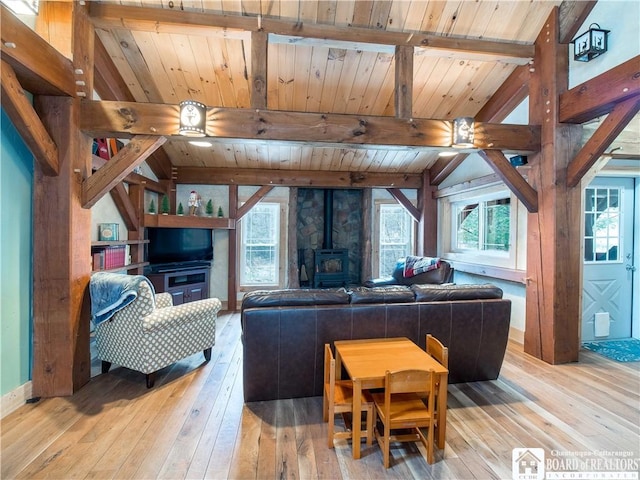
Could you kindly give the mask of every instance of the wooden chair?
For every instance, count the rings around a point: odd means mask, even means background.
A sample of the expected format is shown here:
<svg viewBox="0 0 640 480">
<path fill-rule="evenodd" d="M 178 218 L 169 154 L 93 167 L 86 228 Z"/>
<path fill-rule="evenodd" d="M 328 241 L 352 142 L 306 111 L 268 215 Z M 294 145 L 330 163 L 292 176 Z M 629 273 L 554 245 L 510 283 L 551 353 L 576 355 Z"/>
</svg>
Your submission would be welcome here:
<svg viewBox="0 0 640 480">
<path fill-rule="evenodd" d="M 436 376 L 432 370 L 403 370 L 394 372 L 386 371 L 384 392 L 372 394 L 375 406 L 375 412 L 384 428 L 382 435 L 376 428 L 376 437 L 382 451 L 384 468 L 388 468 L 390 464 L 390 442 L 421 441 L 427 450 L 427 463 L 432 464 L 434 460 L 433 453 L 434 433 L 435 386 Z M 405 433 L 393 435 L 391 430 L 410 429 L 411 433 Z M 426 405 L 419 394 L 429 389 Z M 427 436 L 422 432 L 422 428 L 427 428 Z"/>
<path fill-rule="evenodd" d="M 435 337 L 430 334 L 426 334 L 426 352 L 435 359 L 442 365 L 448 369 L 448 347 L 446 347 Z M 439 376 L 436 380 L 436 389 L 435 394 L 436 406 L 437 408 L 437 400 L 439 388 Z M 437 432 L 438 424 L 438 413 L 436 407 L 435 416 L 435 426 Z"/>
<path fill-rule="evenodd" d="M 448 369 L 448 348 L 443 345 L 438 339 L 430 334 L 426 334 L 426 352 L 434 358 L 441 364 Z"/>
<path fill-rule="evenodd" d="M 353 385 L 351 380 L 337 380 L 336 362 L 329 344 L 325 344 L 324 369 L 323 421 L 328 423 L 328 448 L 334 448 L 334 439 L 339 438 L 352 438 L 351 425 L 350 421 L 344 414 L 352 412 L 353 406 Z M 373 402 L 368 392 L 362 392 L 361 411 L 366 413 L 366 430 L 361 431 L 362 437 L 366 437 L 366 441 L 367 445 L 372 445 L 373 437 L 373 426 L 374 412 Z M 342 414 L 345 422 L 346 430 L 343 432 L 335 432 L 335 415 L 338 413 Z M 353 421 L 361 421 L 360 417 L 350 420 Z"/>
</svg>

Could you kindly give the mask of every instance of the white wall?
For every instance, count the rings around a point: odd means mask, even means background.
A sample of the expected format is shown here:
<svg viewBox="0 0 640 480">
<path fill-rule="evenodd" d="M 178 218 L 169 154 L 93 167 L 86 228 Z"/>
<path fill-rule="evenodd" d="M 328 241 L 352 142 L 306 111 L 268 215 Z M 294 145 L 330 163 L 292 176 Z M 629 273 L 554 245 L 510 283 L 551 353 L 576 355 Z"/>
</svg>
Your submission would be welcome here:
<svg viewBox="0 0 640 480">
<path fill-rule="evenodd" d="M 597 4 L 578 31 L 578 36 L 588 30 L 591 24 L 596 23 L 603 29 L 612 31 L 608 35 L 608 51 L 589 62 L 578 62 L 573 59 L 573 44 L 570 45 L 569 76 L 569 88 L 576 86 L 640 54 L 640 2 L 636 0 L 598 0 Z"/>
</svg>

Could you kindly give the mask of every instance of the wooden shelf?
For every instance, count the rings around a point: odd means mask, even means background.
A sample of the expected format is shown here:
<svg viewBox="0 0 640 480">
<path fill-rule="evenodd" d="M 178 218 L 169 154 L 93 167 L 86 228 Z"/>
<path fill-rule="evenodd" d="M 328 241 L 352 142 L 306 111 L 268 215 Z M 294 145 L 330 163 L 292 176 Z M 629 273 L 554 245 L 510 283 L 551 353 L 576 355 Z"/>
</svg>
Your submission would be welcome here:
<svg viewBox="0 0 640 480">
<path fill-rule="evenodd" d="M 135 263 L 123 266 L 110 269 L 94 270 L 92 271 L 95 272 L 115 272 L 125 270 L 132 270 L 147 266 L 149 265 L 149 262 L 141 262 L 139 263 Z"/>
<path fill-rule="evenodd" d="M 166 215 L 160 214 L 156 215 L 150 214 L 144 214 L 144 227 L 184 228 L 198 228 L 221 229 L 235 229 L 235 220 L 229 218 L 215 217 L 185 216 L 175 215 Z"/>
<path fill-rule="evenodd" d="M 136 245 L 149 243 L 149 239 L 142 239 L 140 240 L 135 240 L 113 241 L 94 241 L 90 243 L 92 247 L 108 246 L 129 245 Z"/>
</svg>

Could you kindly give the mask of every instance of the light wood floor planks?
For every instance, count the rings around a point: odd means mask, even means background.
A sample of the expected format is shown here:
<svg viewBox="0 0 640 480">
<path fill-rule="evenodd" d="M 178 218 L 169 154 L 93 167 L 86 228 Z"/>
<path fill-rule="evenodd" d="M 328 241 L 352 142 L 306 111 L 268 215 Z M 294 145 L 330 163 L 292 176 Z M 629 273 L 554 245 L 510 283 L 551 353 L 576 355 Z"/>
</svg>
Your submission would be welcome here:
<svg viewBox="0 0 640 480">
<path fill-rule="evenodd" d="M 392 467 L 385 471 L 378 447 L 363 445 L 361 460 L 353 461 L 349 442 L 338 441 L 334 450 L 326 448 L 326 426 L 322 421 L 322 401 L 320 397 L 242 404 L 242 350 L 239 314 L 222 314 L 217 321 L 217 341 L 209 364 L 200 353 L 159 372 L 155 388 L 147 390 L 144 375 L 114 366 L 107 375 L 99 375 L 72 397 L 47 399 L 21 407 L 1 421 L 1 478 L 118 479 L 182 478 L 283 479 L 373 479 L 377 478 L 456 479 L 512 478 L 512 449 L 517 448 L 543 448 L 548 459 L 555 452 L 583 452 L 607 459 L 607 452 L 627 452 L 632 459 L 640 459 L 640 363 L 617 364 L 589 351 L 581 351 L 579 363 L 553 367 L 523 353 L 521 345 L 511 343 L 498 381 L 450 385 L 447 442 L 444 452 L 436 450 L 436 464 L 427 465 L 420 447 L 407 443 L 392 449 Z"/>
</svg>

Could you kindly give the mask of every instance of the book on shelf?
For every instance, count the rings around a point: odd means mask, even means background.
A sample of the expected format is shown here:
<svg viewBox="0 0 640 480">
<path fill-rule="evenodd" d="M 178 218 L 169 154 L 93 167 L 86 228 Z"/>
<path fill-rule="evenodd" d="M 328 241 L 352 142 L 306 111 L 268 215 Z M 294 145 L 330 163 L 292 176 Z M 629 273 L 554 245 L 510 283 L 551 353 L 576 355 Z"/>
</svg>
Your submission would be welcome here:
<svg viewBox="0 0 640 480">
<path fill-rule="evenodd" d="M 93 247 L 92 252 L 93 266 L 93 270 L 108 270 L 126 266 L 125 265 L 126 253 L 126 245 L 110 246 Z"/>
</svg>

